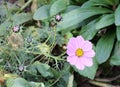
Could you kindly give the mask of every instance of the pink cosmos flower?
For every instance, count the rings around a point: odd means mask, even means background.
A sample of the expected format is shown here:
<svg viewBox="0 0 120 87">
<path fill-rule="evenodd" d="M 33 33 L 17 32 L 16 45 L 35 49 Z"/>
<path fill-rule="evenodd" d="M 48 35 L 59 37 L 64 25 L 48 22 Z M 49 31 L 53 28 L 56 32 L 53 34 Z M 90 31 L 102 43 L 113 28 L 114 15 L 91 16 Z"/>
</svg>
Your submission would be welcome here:
<svg viewBox="0 0 120 87">
<path fill-rule="evenodd" d="M 67 47 L 67 55 L 68 53 L 67 62 L 68 62 L 72 65 L 77 66 L 75 67 L 81 70 L 82 70 L 86 67 L 84 66 L 92 66 L 93 65 L 93 61 L 92 57 L 96 56 L 95 55 L 95 53 L 93 49 L 92 48 L 92 43 L 90 41 L 86 40 L 83 40 L 85 39 L 81 36 L 77 36 L 79 37 L 74 38 L 76 37 L 72 37 L 69 41 Z"/>
</svg>

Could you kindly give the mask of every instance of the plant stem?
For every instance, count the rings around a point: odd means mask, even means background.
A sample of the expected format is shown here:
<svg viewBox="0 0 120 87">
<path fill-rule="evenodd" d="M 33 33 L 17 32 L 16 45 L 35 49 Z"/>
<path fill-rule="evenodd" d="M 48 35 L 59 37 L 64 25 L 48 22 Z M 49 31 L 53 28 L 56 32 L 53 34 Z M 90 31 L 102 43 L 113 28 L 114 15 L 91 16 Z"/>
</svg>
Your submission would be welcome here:
<svg viewBox="0 0 120 87">
<path fill-rule="evenodd" d="M 47 56 L 45 57 L 50 57 L 57 60 L 65 61 L 65 60 L 55 56 L 53 56 L 49 54 L 43 53 L 43 55 Z M 41 56 L 41 53 L 39 52 L 27 51 L 26 50 L 27 53 L 40 54 Z"/>
<path fill-rule="evenodd" d="M 51 32 L 50 34 L 44 43 L 46 44 L 50 38 L 51 36 Z"/>
<path fill-rule="evenodd" d="M 50 85 L 47 87 L 50 87 L 57 83 L 61 77 L 62 77 L 64 73 L 60 73 L 62 74 Z M 69 69 L 69 65 L 66 69 L 67 71 Z"/>
<path fill-rule="evenodd" d="M 54 81 L 56 82 L 54 82 L 49 86 L 47 87 L 50 87 L 57 83 L 62 76 L 62 74 L 57 78 L 58 79 Z"/>
<path fill-rule="evenodd" d="M 34 0 L 29 0 L 29 1 L 25 3 L 26 4 L 22 6 L 20 10 L 20 11 L 16 12 L 18 13 L 24 9 Z"/>
<path fill-rule="evenodd" d="M 113 78 L 108 78 L 104 79 L 98 78 L 94 79 L 97 81 L 106 82 L 110 82 L 115 80 L 119 78 L 120 78 L 120 75 L 117 76 Z"/>
<path fill-rule="evenodd" d="M 118 86 L 109 85 L 111 84 L 101 82 L 90 80 L 89 83 L 97 86 L 104 87 L 116 87 Z"/>
<path fill-rule="evenodd" d="M 56 27 L 54 27 L 53 31 L 54 29 L 54 35 L 53 42 L 50 47 L 51 48 L 51 52 L 52 51 L 56 42 L 55 43 L 56 39 Z"/>
</svg>

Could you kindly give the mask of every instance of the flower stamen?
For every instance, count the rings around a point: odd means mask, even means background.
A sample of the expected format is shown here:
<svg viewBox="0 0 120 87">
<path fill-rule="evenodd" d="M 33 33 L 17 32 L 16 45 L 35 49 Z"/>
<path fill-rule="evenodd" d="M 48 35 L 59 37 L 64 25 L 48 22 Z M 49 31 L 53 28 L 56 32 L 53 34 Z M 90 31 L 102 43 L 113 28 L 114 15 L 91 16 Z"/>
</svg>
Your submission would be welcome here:
<svg viewBox="0 0 120 87">
<path fill-rule="evenodd" d="M 84 53 L 82 49 L 80 48 L 78 48 L 75 53 L 77 54 L 75 55 L 79 57 L 83 56 Z"/>
</svg>

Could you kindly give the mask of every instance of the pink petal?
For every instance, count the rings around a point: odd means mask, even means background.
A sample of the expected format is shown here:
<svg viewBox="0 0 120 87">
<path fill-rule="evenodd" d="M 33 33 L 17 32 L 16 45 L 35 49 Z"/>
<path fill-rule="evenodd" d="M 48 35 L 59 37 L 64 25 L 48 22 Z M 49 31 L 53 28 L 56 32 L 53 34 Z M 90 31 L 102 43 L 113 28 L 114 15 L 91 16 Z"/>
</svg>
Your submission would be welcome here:
<svg viewBox="0 0 120 87">
<path fill-rule="evenodd" d="M 75 50 L 69 49 L 68 48 L 67 53 L 69 56 L 74 56 L 75 54 Z"/>
<path fill-rule="evenodd" d="M 95 55 L 95 54 L 94 50 L 89 50 L 91 51 L 85 51 L 83 57 L 88 57 L 88 58 L 96 56 Z"/>
<path fill-rule="evenodd" d="M 67 59 L 67 63 L 68 61 L 71 65 L 75 65 L 77 61 L 77 56 L 68 56 Z"/>
<path fill-rule="evenodd" d="M 84 44 L 84 38 L 81 36 L 79 36 L 75 39 L 77 39 L 77 48 L 82 48 L 82 47 Z"/>
<path fill-rule="evenodd" d="M 76 42 L 76 38 L 72 37 L 69 41 L 67 46 L 67 50 L 68 49 L 72 50 L 77 49 Z"/>
<path fill-rule="evenodd" d="M 92 58 L 82 58 L 84 57 L 81 58 L 84 65 L 88 66 L 92 66 L 93 65 L 93 61 Z"/>
<path fill-rule="evenodd" d="M 92 43 L 89 41 L 85 41 L 83 47 L 81 48 L 85 51 L 88 51 L 92 49 Z"/>
<path fill-rule="evenodd" d="M 82 70 L 86 67 L 85 66 L 82 62 L 81 59 L 78 58 L 77 61 L 76 65 L 75 63 L 76 68 L 80 69 L 78 70 Z"/>
</svg>

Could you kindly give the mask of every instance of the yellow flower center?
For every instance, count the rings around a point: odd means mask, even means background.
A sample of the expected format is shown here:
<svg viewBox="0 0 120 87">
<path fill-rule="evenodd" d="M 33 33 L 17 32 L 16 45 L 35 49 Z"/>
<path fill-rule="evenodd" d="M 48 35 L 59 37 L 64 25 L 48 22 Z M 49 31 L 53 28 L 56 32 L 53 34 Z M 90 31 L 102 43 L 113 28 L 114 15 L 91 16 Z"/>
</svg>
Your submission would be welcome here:
<svg viewBox="0 0 120 87">
<path fill-rule="evenodd" d="M 82 49 L 80 48 L 79 47 L 76 51 L 76 56 L 80 57 L 83 56 L 84 53 Z"/>
</svg>

